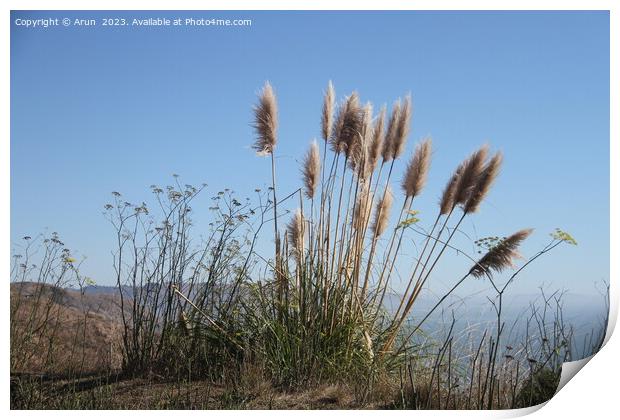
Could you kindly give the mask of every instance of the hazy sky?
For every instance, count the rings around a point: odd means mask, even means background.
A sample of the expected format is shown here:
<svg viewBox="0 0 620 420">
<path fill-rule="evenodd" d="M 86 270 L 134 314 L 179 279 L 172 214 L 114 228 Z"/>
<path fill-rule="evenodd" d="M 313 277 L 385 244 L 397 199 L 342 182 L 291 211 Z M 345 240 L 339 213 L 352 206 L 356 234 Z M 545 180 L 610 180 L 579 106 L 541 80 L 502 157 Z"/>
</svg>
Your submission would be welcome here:
<svg viewBox="0 0 620 420">
<path fill-rule="evenodd" d="M 11 242 L 16 245 L 22 236 L 57 230 L 68 246 L 87 258 L 82 269 L 100 284 L 111 284 L 114 231 L 101 213 L 113 190 L 120 191 L 129 202 L 150 201 L 149 185 L 172 183 L 172 173 L 180 174 L 184 184 L 209 183 L 209 190 L 195 207 L 197 234 L 207 229 L 209 197 L 227 186 L 243 197 L 269 184 L 270 163 L 252 152 L 251 108 L 261 85 L 268 79 L 275 87 L 280 109 L 279 145 L 276 153 L 281 195 L 299 187 L 299 161 L 312 138 L 320 136 L 321 93 L 332 79 L 339 99 L 356 88 L 363 101 L 371 100 L 377 108 L 411 91 L 414 104 L 414 118 L 406 153 L 407 159 L 417 141 L 430 134 L 435 149 L 427 187 L 414 207 L 420 210 L 422 221 L 431 224 L 436 214 L 436 202 L 451 172 L 466 155 L 485 142 L 506 154 L 502 173 L 479 213 L 468 219 L 463 228 L 472 237 L 509 234 L 525 226 L 537 229 L 521 250 L 528 257 L 549 241 L 548 233 L 558 226 L 574 235 L 580 245 L 561 247 L 529 268 L 516 286 L 521 292 L 533 292 L 541 284 L 594 294 L 593 283 L 609 278 L 609 17 L 607 12 L 328 12 L 295 13 L 273 12 L 83 12 L 14 12 L 11 16 Z M 252 27 L 101 27 L 69 27 L 27 28 L 15 25 L 15 18 L 144 18 L 157 16 L 250 18 Z M 470 263 L 450 254 L 437 273 L 437 284 L 449 284 Z M 405 160 L 397 163 L 395 181 L 399 183 Z M 272 240 L 267 229 L 264 241 Z"/>
</svg>

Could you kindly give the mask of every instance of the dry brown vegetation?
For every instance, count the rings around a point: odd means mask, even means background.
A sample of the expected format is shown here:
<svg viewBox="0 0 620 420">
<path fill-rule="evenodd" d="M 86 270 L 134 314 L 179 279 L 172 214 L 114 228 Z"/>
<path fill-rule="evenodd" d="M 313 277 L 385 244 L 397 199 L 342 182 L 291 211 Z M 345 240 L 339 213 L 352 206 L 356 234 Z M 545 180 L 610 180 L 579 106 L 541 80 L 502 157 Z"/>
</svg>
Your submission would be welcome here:
<svg viewBox="0 0 620 420">
<path fill-rule="evenodd" d="M 37 324 L 30 339 L 23 337 L 23 343 L 12 350 L 14 354 L 12 359 L 19 360 L 12 369 L 16 373 L 51 374 L 58 375 L 73 373 L 83 374 L 121 368 L 120 335 L 120 315 L 117 295 L 109 294 L 83 294 L 79 291 L 32 283 L 13 283 L 11 287 L 11 302 L 21 301 L 13 316 L 13 323 L 16 331 L 27 331 L 29 323 Z M 38 298 L 40 307 L 44 301 L 46 308 L 36 309 Z M 14 343 L 18 340 L 16 332 Z M 36 328 L 41 328 L 40 335 Z"/>
</svg>

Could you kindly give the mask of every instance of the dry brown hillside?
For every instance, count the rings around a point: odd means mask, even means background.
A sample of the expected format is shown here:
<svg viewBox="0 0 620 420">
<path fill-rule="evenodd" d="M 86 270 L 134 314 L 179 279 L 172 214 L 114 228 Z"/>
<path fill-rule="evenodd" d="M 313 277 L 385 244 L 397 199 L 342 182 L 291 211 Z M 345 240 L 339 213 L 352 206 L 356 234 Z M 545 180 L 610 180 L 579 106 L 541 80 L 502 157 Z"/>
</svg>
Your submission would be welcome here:
<svg viewBox="0 0 620 420">
<path fill-rule="evenodd" d="M 84 293 L 80 291 L 33 283 L 11 283 L 11 353 L 11 372 L 46 373 L 89 372 L 120 368 L 120 334 L 121 330 L 120 311 L 117 295 L 110 290 L 105 293 Z"/>
</svg>

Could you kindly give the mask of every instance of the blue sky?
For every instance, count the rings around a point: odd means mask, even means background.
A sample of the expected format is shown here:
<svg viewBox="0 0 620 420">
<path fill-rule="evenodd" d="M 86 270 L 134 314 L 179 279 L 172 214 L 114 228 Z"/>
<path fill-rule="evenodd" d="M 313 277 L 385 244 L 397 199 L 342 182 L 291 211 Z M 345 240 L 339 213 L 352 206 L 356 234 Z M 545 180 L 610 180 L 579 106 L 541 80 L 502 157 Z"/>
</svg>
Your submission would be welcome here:
<svg viewBox="0 0 620 420">
<path fill-rule="evenodd" d="M 421 138 L 430 134 L 435 144 L 429 182 L 417 206 L 424 221 L 434 221 L 437 199 L 452 170 L 469 153 L 485 142 L 506 154 L 502 174 L 480 211 L 463 225 L 472 236 L 506 235 L 526 226 L 537 229 L 521 250 L 527 257 L 545 245 L 553 228 L 560 227 L 578 239 L 578 247 L 563 246 L 528 270 L 516 287 L 523 292 L 535 292 L 540 283 L 593 295 L 595 282 L 609 279 L 609 15 L 602 12 L 13 12 L 11 30 L 11 241 L 49 229 L 58 232 L 68 246 L 87 257 L 83 270 L 101 284 L 112 284 L 111 252 L 114 232 L 101 213 L 115 189 L 134 202 L 150 199 L 149 185 L 171 183 L 176 172 L 186 184 L 209 183 L 209 190 L 197 205 L 196 228 L 206 230 L 209 197 L 227 186 L 243 197 L 269 184 L 269 162 L 254 155 L 251 107 L 264 80 L 272 81 L 280 105 L 280 126 L 277 156 L 281 195 L 299 187 L 299 161 L 312 138 L 320 136 L 320 110 L 323 90 L 332 79 L 339 99 L 355 89 L 378 108 L 411 91 L 415 111 L 406 156 Z M 107 27 L 28 29 L 14 25 L 15 18 L 68 17 L 100 18 L 107 17 L 143 18 L 159 16 L 251 18 L 252 27 L 111 28 Z M 448 284 L 468 264 L 450 256 L 437 273 L 437 284 Z M 395 166 L 398 181 L 405 161 Z"/>
</svg>

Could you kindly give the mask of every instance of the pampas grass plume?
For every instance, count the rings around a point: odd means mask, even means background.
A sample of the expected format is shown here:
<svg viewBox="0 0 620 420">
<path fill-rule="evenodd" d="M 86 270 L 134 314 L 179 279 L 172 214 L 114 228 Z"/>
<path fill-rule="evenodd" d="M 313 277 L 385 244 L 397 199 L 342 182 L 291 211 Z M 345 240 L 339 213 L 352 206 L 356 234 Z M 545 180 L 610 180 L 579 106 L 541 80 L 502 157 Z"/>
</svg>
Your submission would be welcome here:
<svg viewBox="0 0 620 420">
<path fill-rule="evenodd" d="M 384 233 L 387 228 L 389 220 L 390 210 L 392 205 L 393 199 L 393 195 L 390 187 L 388 186 L 385 192 L 384 196 L 381 201 L 378 202 L 376 206 L 375 213 L 374 221 L 372 226 L 372 230 L 376 238 Z"/>
<path fill-rule="evenodd" d="M 269 82 L 266 82 L 259 96 L 259 102 L 254 108 L 254 121 L 253 126 L 256 133 L 256 140 L 253 146 L 259 155 L 265 155 L 273 152 L 277 142 L 277 101 L 272 87 Z"/>
<path fill-rule="evenodd" d="M 330 80 L 328 84 L 327 90 L 324 95 L 324 99 L 322 111 L 321 122 L 321 126 L 323 139 L 327 141 L 331 137 L 333 122 L 333 113 L 335 96 L 333 84 Z"/>
<path fill-rule="evenodd" d="M 476 212 L 480 204 L 484 199 L 498 175 L 502 160 L 502 154 L 498 151 L 486 165 L 479 178 L 478 181 L 472 189 L 469 198 L 463 207 L 464 213 L 471 213 Z"/>
<path fill-rule="evenodd" d="M 405 176 L 402 182 L 402 187 L 405 193 L 406 197 L 413 197 L 418 196 L 425 184 L 430 164 L 431 152 L 432 147 L 431 140 L 427 139 L 416 147 L 415 153 L 410 160 L 406 169 Z"/>
<path fill-rule="evenodd" d="M 319 148 L 315 139 L 311 144 L 309 149 L 306 154 L 304 161 L 302 171 L 305 190 L 304 191 L 307 198 L 311 199 L 314 197 L 319 180 L 320 168 L 320 161 Z"/>
<path fill-rule="evenodd" d="M 470 269 L 470 274 L 477 278 L 481 277 L 492 271 L 500 272 L 513 265 L 513 259 L 519 257 L 517 250 L 520 244 L 532 233 L 533 229 L 523 229 L 500 241 L 497 245 L 493 247 Z"/>
</svg>

